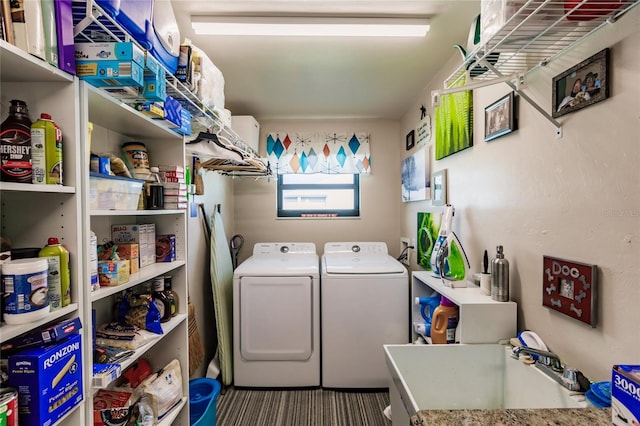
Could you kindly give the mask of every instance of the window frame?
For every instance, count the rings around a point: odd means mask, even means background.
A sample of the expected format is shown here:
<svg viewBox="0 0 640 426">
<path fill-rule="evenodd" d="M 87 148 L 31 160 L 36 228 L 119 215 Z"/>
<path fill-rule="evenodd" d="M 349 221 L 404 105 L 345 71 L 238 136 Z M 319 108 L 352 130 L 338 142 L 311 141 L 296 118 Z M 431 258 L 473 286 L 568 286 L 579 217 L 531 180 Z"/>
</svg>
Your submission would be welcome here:
<svg viewBox="0 0 640 426">
<path fill-rule="evenodd" d="M 347 218 L 360 218 L 360 178 L 359 174 L 352 174 L 353 182 L 348 184 L 344 183 L 338 184 L 283 184 L 283 174 L 277 174 L 277 205 L 276 218 L 281 219 L 301 218 L 304 219 L 323 219 L 328 218 L 332 219 Z M 283 192 L 287 190 L 326 189 L 344 189 L 353 190 L 354 196 L 353 201 L 354 209 L 325 210 L 287 210 L 283 209 Z"/>
</svg>

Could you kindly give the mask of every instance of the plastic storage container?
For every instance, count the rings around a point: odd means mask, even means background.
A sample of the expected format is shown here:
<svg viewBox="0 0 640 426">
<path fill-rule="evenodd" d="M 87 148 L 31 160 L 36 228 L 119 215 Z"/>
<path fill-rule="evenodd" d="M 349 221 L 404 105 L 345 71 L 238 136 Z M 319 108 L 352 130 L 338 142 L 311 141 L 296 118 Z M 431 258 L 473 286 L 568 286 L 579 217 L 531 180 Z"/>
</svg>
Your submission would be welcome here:
<svg viewBox="0 0 640 426">
<path fill-rule="evenodd" d="M 96 3 L 100 6 L 124 28 L 140 45 L 146 49 L 151 49 L 150 35 L 153 31 L 152 22 L 154 4 L 153 0 L 97 0 Z"/>
<path fill-rule="evenodd" d="M 220 383 L 216 380 L 209 378 L 192 379 L 189 383 L 190 426 L 216 426 L 216 414 L 217 398 L 221 389 Z"/>
<path fill-rule="evenodd" d="M 94 173 L 90 173 L 90 177 L 89 204 L 91 209 L 114 210 L 136 210 L 144 181 L 142 180 L 124 178 Z"/>
</svg>

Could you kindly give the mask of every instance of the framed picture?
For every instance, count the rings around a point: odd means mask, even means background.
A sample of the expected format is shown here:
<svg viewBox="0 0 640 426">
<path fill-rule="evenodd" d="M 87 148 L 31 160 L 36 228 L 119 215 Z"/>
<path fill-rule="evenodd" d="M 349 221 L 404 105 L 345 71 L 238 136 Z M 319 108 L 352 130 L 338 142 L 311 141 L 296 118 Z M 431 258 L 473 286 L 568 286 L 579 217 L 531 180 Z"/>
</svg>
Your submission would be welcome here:
<svg viewBox="0 0 640 426">
<path fill-rule="evenodd" d="M 432 178 L 432 185 L 433 190 L 432 199 L 432 204 L 437 206 L 441 206 L 447 204 L 447 181 L 446 168 L 437 172 L 434 172 Z"/>
<path fill-rule="evenodd" d="M 517 129 L 517 114 L 516 103 L 517 99 L 513 92 L 511 92 L 485 108 L 485 123 L 484 138 L 485 142 L 490 141 L 513 132 Z"/>
<path fill-rule="evenodd" d="M 415 146 L 415 130 L 411 130 L 406 136 L 406 150 L 409 150 Z"/>
<path fill-rule="evenodd" d="M 440 96 L 440 103 L 435 109 L 435 114 L 434 118 L 435 126 L 435 159 L 439 160 L 473 146 L 473 90 L 467 90 L 460 92 Z M 465 84 L 465 80 L 460 78 L 456 86 Z"/>
<path fill-rule="evenodd" d="M 401 178 L 402 182 L 402 201 L 407 202 L 425 200 L 429 199 L 431 195 L 430 182 L 431 175 L 430 170 L 430 149 L 423 147 L 413 154 L 403 160 L 401 166 L 402 174 Z"/>
<path fill-rule="evenodd" d="M 606 48 L 553 78 L 553 97 L 552 116 L 555 118 L 581 109 L 601 101 L 609 97 L 609 49 Z"/>
<path fill-rule="evenodd" d="M 543 260 L 543 283 L 542 287 L 543 305 L 558 312 L 594 327 L 596 326 L 597 286 L 597 265 L 587 264 L 544 255 Z"/>
</svg>

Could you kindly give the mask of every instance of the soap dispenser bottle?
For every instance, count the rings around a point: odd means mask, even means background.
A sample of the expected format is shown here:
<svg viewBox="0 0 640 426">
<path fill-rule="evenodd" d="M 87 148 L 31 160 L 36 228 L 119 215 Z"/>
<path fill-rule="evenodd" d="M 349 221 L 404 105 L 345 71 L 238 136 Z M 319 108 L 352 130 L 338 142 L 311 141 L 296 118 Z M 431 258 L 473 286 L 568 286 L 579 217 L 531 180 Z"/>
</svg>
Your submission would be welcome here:
<svg viewBox="0 0 640 426">
<path fill-rule="evenodd" d="M 496 249 L 496 257 L 492 260 L 491 279 L 491 298 L 496 301 L 505 302 L 509 301 L 509 263 L 507 259 L 505 259 L 502 245 L 498 245 Z"/>
</svg>

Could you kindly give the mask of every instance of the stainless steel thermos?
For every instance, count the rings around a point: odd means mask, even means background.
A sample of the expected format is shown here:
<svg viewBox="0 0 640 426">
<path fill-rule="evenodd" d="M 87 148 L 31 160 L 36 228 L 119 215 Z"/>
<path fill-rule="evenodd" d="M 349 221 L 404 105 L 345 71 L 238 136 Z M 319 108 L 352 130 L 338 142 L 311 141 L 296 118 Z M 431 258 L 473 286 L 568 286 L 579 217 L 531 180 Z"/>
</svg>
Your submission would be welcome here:
<svg viewBox="0 0 640 426">
<path fill-rule="evenodd" d="M 496 247 L 496 257 L 492 260 L 491 277 L 491 298 L 497 301 L 504 302 L 509 301 L 509 264 L 508 260 L 504 258 L 503 247 L 501 244 Z"/>
</svg>

